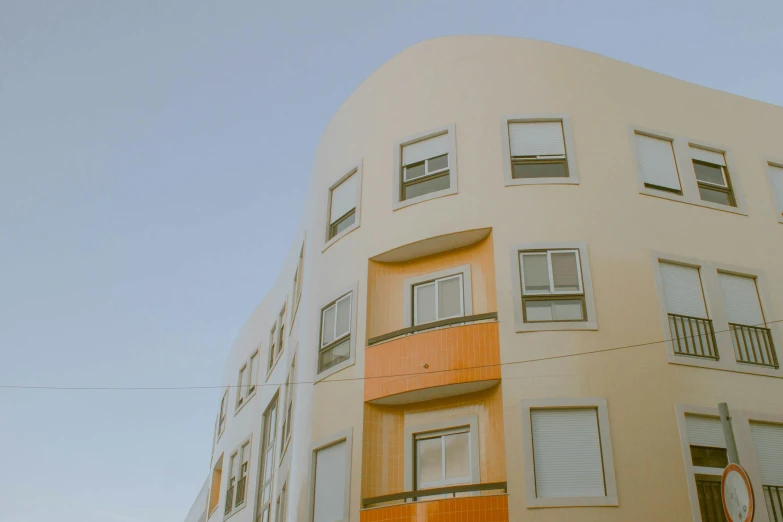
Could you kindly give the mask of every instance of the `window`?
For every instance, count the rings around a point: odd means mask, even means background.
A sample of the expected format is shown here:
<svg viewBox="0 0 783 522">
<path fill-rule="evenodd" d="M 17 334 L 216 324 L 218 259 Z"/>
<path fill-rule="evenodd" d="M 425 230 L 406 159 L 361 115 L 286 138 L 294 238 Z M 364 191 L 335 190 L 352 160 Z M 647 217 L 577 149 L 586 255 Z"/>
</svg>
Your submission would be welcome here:
<svg viewBox="0 0 783 522">
<path fill-rule="evenodd" d="M 238 472 L 239 460 L 238 452 L 235 451 L 231 456 L 229 462 L 229 473 L 227 485 L 224 514 L 228 514 L 232 511 L 234 504 L 233 504 L 236 487 L 236 483 Z"/>
<path fill-rule="evenodd" d="M 660 190 L 682 195 L 682 190 L 674 154 L 672 140 L 646 135 L 635 131 L 634 138 L 636 143 L 638 167 L 643 175 L 644 186 L 651 189 Z"/>
<path fill-rule="evenodd" d="M 470 426 L 465 426 L 436 432 L 415 434 L 416 489 L 423 489 L 443 487 L 461 484 L 468 484 L 472 482 L 471 470 L 470 439 Z"/>
<path fill-rule="evenodd" d="M 270 345 L 268 359 L 267 377 L 277 361 L 280 355 L 284 351 L 285 335 L 286 329 L 285 325 L 286 313 L 286 304 L 284 303 L 277 317 L 276 322 L 272 325 L 270 333 Z"/>
<path fill-rule="evenodd" d="M 413 286 L 414 312 L 414 325 L 424 324 L 450 318 L 464 316 L 463 283 L 463 274 L 458 274 L 433 280 Z"/>
<path fill-rule="evenodd" d="M 519 259 L 521 270 L 523 305 L 524 322 L 582 321 L 586 319 L 585 300 L 578 250 L 543 250 L 519 252 Z"/>
<path fill-rule="evenodd" d="M 756 454 L 767 511 L 771 522 L 778 522 L 783 521 L 783 425 L 754 422 L 750 422 L 750 430 Z"/>
<path fill-rule="evenodd" d="M 659 267 L 668 320 L 670 337 L 675 354 L 696 357 L 715 359 L 719 359 L 713 325 L 708 315 L 703 292 L 699 268 L 678 264 L 660 261 Z"/>
<path fill-rule="evenodd" d="M 539 122 L 508 122 L 508 128 L 512 175 L 512 179 L 549 178 L 560 178 L 569 176 L 567 163 L 562 121 Z"/>
<path fill-rule="evenodd" d="M 606 401 L 602 398 L 580 398 L 576 399 L 535 399 L 522 401 L 524 450 L 527 464 L 525 471 L 528 481 L 528 507 L 537 507 L 608 505 L 617 505 L 617 495 Z"/>
<path fill-rule="evenodd" d="M 293 289 L 292 296 L 293 294 L 292 313 L 292 329 L 301 298 L 303 286 L 304 250 L 304 246 L 303 244 L 300 253 L 297 268 L 295 272 L 293 283 Z"/>
<path fill-rule="evenodd" d="M 329 189 L 329 202 L 327 242 L 354 228 L 353 225 L 358 225 L 358 211 L 361 194 L 361 173 L 357 165 Z"/>
<path fill-rule="evenodd" d="M 351 343 L 352 293 L 348 293 L 326 307 L 322 310 L 321 333 L 318 368 L 319 373 L 331 368 L 349 359 L 351 354 Z"/>
<path fill-rule="evenodd" d="M 286 522 L 287 493 L 287 480 L 282 486 L 280 495 L 278 496 L 276 510 L 276 522 Z"/>
<path fill-rule="evenodd" d="M 220 408 L 218 420 L 218 428 L 217 439 L 221 436 L 225 428 L 226 423 L 226 419 L 228 400 L 228 390 L 226 390 L 222 398 Z"/>
<path fill-rule="evenodd" d="M 349 431 L 327 441 L 316 443 L 313 447 L 311 476 L 313 477 L 311 489 L 311 521 L 316 522 L 337 522 L 349 520 L 348 503 L 349 499 L 350 479 L 351 432 Z"/>
<path fill-rule="evenodd" d="M 700 196 L 703 201 L 730 206 L 736 206 L 723 153 L 692 146 L 690 148 Z"/>
<path fill-rule="evenodd" d="M 281 448 L 281 454 L 284 453 L 289 439 L 292 432 L 291 429 L 292 424 L 294 389 L 295 382 L 296 358 L 294 357 L 286 379 L 285 387 L 286 399 L 286 404 L 284 412 L 282 431 L 282 440 L 283 444 Z"/>
<path fill-rule="evenodd" d="M 726 522 L 721 497 L 721 477 L 723 470 L 728 463 L 727 453 L 721 424 L 719 418 L 686 414 L 685 421 L 692 463 L 695 476 L 695 482 L 702 522 Z"/>
<path fill-rule="evenodd" d="M 270 333 L 269 349 L 268 360 L 268 373 L 273 367 L 276 361 L 277 351 L 276 345 L 277 347 L 277 325 L 275 322 L 272 326 Z"/>
<path fill-rule="evenodd" d="M 244 404 L 251 397 L 255 391 L 255 384 L 258 354 L 257 350 L 244 365 L 240 368 L 237 389 L 237 393 L 236 410 L 240 409 Z"/>
<path fill-rule="evenodd" d="M 235 496 L 235 507 L 237 507 L 244 503 L 246 490 L 250 455 L 250 442 L 248 441 L 243 443 L 239 451 L 239 458 L 238 462 L 240 463 L 239 474 L 239 478 L 237 482 L 237 488 Z"/>
<path fill-rule="evenodd" d="M 285 307 L 285 303 L 279 313 L 278 320 L 278 332 L 277 351 L 277 355 L 283 352 L 284 347 L 285 333 L 286 305 Z"/>
<path fill-rule="evenodd" d="M 783 223 L 783 164 L 778 164 L 768 163 L 767 166 L 768 179 L 774 203 L 776 208 L 778 221 Z"/>
<path fill-rule="evenodd" d="M 247 367 L 248 377 L 248 384 L 246 394 L 246 398 L 255 392 L 256 387 L 257 373 L 257 369 L 258 351 L 256 351 L 251 357 Z"/>
<path fill-rule="evenodd" d="M 457 193 L 456 167 L 455 126 L 451 125 L 412 137 L 396 145 L 395 162 L 395 178 L 393 206 L 395 210 L 404 206 L 437 197 Z"/>
<path fill-rule="evenodd" d="M 258 509 L 257 516 L 257 522 L 270 522 L 271 500 L 275 465 L 274 461 L 276 433 L 278 396 L 276 395 L 267 408 L 263 416 L 263 425 L 262 438 L 260 450 L 259 469 L 259 474 L 257 498 Z"/>
<path fill-rule="evenodd" d="M 211 484 L 210 491 L 208 509 L 208 515 L 212 514 L 218 506 L 220 494 L 220 490 L 222 479 L 223 455 L 221 454 L 216 463 L 213 469 L 211 480 Z"/>
</svg>

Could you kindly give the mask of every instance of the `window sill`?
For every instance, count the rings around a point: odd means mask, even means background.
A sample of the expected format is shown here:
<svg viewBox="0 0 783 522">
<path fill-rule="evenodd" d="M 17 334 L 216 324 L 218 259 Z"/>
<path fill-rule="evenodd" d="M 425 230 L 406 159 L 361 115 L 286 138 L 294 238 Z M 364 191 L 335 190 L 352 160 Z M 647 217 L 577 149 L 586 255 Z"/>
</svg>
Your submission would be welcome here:
<svg viewBox="0 0 783 522">
<path fill-rule="evenodd" d="M 322 253 L 331 247 L 331 246 L 344 237 L 360 227 L 360 222 L 357 221 L 353 224 L 330 239 L 326 242 L 322 250 Z"/>
<path fill-rule="evenodd" d="M 454 187 L 437 191 L 401 201 L 394 201 L 392 209 L 394 211 L 419 203 L 442 197 L 453 195 L 458 193 L 458 189 L 455 185 Z"/>
<path fill-rule="evenodd" d="M 244 502 L 238 506 L 233 508 L 229 513 L 224 514 L 224 516 L 223 520 L 226 520 L 230 518 L 236 514 L 241 511 L 246 507 L 247 503 L 246 501 L 242 501 Z"/>
<path fill-rule="evenodd" d="M 526 500 L 528 509 L 542 508 L 563 507 L 591 507 L 596 506 L 613 507 L 617 507 L 619 504 L 617 496 L 605 496 L 603 497 L 572 497 L 550 498 L 534 498 Z"/>
<path fill-rule="evenodd" d="M 236 416 L 245 406 L 256 394 L 256 389 L 258 388 L 258 384 L 257 383 L 256 387 L 253 392 L 249 395 L 245 397 L 242 404 L 237 407 L 236 407 L 234 415 Z"/>
<path fill-rule="evenodd" d="M 507 178 L 505 181 L 505 186 L 534 185 L 578 185 L 579 183 L 578 178 L 571 176 L 566 177 L 553 178 Z"/>
<path fill-rule="evenodd" d="M 660 190 L 652 189 L 645 187 L 639 189 L 640 194 L 682 203 L 694 206 L 702 207 L 739 215 L 747 216 L 746 210 L 740 206 L 735 207 L 704 201 L 700 199 L 696 200 L 685 196 Z"/>
<path fill-rule="evenodd" d="M 515 329 L 516 333 L 551 331 L 594 331 L 598 330 L 597 321 L 596 319 L 585 321 L 563 321 L 541 322 L 516 322 Z"/>
<path fill-rule="evenodd" d="M 316 378 L 314 384 L 317 384 L 332 375 L 338 372 L 355 364 L 355 356 L 351 356 L 350 358 L 332 367 L 331 367 L 316 375 Z"/>
</svg>

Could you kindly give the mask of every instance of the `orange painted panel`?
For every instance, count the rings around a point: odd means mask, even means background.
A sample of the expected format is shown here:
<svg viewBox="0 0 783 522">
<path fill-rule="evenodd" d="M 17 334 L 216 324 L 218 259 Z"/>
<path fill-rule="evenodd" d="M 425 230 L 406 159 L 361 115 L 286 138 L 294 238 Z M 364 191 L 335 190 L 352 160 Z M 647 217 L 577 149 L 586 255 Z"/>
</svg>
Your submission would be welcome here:
<svg viewBox="0 0 783 522">
<path fill-rule="evenodd" d="M 490 522 L 508 522 L 508 499 L 507 495 L 480 496 L 443 499 L 417 502 L 362 510 L 360 514 L 360 522 Z"/>
<path fill-rule="evenodd" d="M 406 336 L 365 349 L 365 385 L 364 400 L 369 401 L 405 392 L 446 385 L 496 379 L 501 379 L 498 327 L 498 322 L 489 322 L 431 330 Z"/>
</svg>

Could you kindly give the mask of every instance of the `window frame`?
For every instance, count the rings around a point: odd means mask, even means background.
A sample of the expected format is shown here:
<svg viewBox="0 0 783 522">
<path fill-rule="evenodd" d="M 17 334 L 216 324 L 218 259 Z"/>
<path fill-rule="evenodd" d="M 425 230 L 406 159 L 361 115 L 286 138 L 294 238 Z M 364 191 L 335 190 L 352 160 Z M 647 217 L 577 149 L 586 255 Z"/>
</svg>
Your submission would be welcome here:
<svg viewBox="0 0 783 522">
<path fill-rule="evenodd" d="M 346 461 L 344 489 L 345 493 L 343 509 L 344 517 L 342 520 L 334 522 L 349 522 L 350 516 L 351 478 L 353 449 L 352 442 L 353 435 L 352 434 L 353 428 L 350 428 L 318 440 L 311 445 L 310 452 L 310 463 L 309 468 L 310 474 L 307 516 L 307 520 L 314 522 L 315 499 L 317 476 L 317 452 L 340 443 L 345 442 L 346 446 Z"/>
<path fill-rule="evenodd" d="M 453 123 L 409 136 L 395 143 L 394 148 L 392 204 L 392 210 L 395 211 L 405 207 L 426 201 L 459 193 L 458 192 L 456 133 L 456 125 Z M 403 147 L 443 135 L 447 135 L 449 140 L 448 157 L 448 169 L 449 187 L 444 189 L 403 200 L 402 197 L 405 174 L 402 158 Z M 434 171 L 431 176 L 426 174 L 426 165 L 425 167 L 425 176 L 415 179 L 434 179 L 438 176 Z"/>
<path fill-rule="evenodd" d="M 577 397 L 575 398 L 557 398 L 523 399 L 521 403 L 523 454 L 523 464 L 525 476 L 526 502 L 527 508 L 571 507 L 590 506 L 610 506 L 615 507 L 619 505 L 615 472 L 607 402 L 605 397 Z M 536 488 L 534 462 L 533 457 L 534 453 L 531 414 L 534 409 L 596 409 L 605 488 L 605 497 L 570 497 L 540 498 L 536 496 Z"/>
<path fill-rule="evenodd" d="M 360 159 L 351 165 L 328 189 L 327 205 L 325 214 L 326 216 L 324 245 L 322 251 L 323 253 L 335 243 L 361 226 L 361 209 L 362 195 L 363 173 L 363 159 Z M 331 236 L 332 227 L 334 226 L 331 222 L 331 208 L 333 191 L 351 176 L 357 176 L 356 180 L 357 186 L 356 202 L 353 212 L 355 218 L 354 223 L 350 225 L 343 230 Z M 343 221 L 350 215 L 350 211 L 340 218 L 335 224 Z"/>
<path fill-rule="evenodd" d="M 290 363 L 284 387 L 285 393 L 285 399 L 282 424 L 280 437 L 281 441 L 280 460 L 279 465 L 283 465 L 283 457 L 285 456 L 289 443 L 292 438 L 292 428 L 294 412 L 294 400 L 296 392 L 295 385 L 297 384 L 296 380 L 296 372 L 297 358 L 295 353 Z"/>
<path fill-rule="evenodd" d="M 783 224 L 783 201 L 779 202 L 778 201 L 775 196 L 775 188 L 773 180 L 773 169 L 776 168 L 782 171 L 780 175 L 783 175 L 783 160 L 770 157 L 765 157 L 764 159 L 766 176 L 768 184 L 768 189 L 773 206 L 776 211 L 777 222 Z"/>
<path fill-rule="evenodd" d="M 532 331 L 595 330 L 598 328 L 590 264 L 587 244 L 583 242 L 548 242 L 544 243 L 518 243 L 510 246 L 512 275 L 515 279 L 512 285 L 512 293 L 514 301 L 515 329 L 517 333 Z M 582 293 L 567 293 L 561 292 L 550 294 L 525 294 L 523 286 L 523 272 L 520 258 L 523 253 L 534 253 L 540 251 L 576 251 L 579 264 L 579 275 Z M 551 300 L 566 299 L 573 297 L 582 297 L 584 320 L 567 320 L 526 322 L 525 300 Z M 553 284 L 550 266 L 550 289 Z M 548 253 L 548 267 L 550 257 Z"/>
<path fill-rule="evenodd" d="M 220 506 L 220 498 L 222 486 L 224 461 L 224 454 L 222 452 L 212 467 L 212 472 L 210 475 L 210 490 L 207 503 L 207 520 L 217 511 Z M 217 496 L 214 498 L 214 489 L 217 488 Z M 220 473 L 216 480 L 215 473 Z M 214 505 L 210 507 L 211 502 L 214 500 Z"/>
<path fill-rule="evenodd" d="M 582 275 L 581 260 L 578 249 L 547 249 L 545 250 L 528 250 L 519 252 L 520 264 L 520 280 L 522 296 L 522 317 L 525 324 L 563 323 L 567 322 L 580 323 L 585 321 L 585 319 L 581 319 L 542 321 L 532 321 L 527 319 L 527 303 L 539 301 L 575 300 L 580 298 L 583 318 L 587 318 L 584 288 Z M 578 291 L 559 291 L 555 290 L 554 275 L 551 258 L 553 252 L 562 253 L 575 253 L 577 263 Z M 550 290 L 546 293 L 542 292 L 528 293 L 525 288 L 524 264 L 522 260 L 527 255 L 546 255 Z"/>
<path fill-rule="evenodd" d="M 329 301 L 319 308 L 319 315 L 317 323 L 319 327 L 318 336 L 318 347 L 316 357 L 316 375 L 315 382 L 317 383 L 335 373 L 355 364 L 356 356 L 357 328 L 357 319 L 359 304 L 358 281 L 349 287 L 343 289 L 339 292 L 334 292 L 338 297 Z M 323 322 L 324 312 L 332 306 L 336 306 L 337 302 L 350 295 L 351 303 L 349 322 L 349 332 L 325 346 L 323 344 Z M 322 371 L 319 371 L 320 365 L 320 354 L 329 349 L 344 341 L 347 336 L 349 339 L 349 358 Z"/>
<path fill-rule="evenodd" d="M 579 185 L 579 177 L 571 118 L 567 113 L 544 113 L 542 114 L 509 114 L 501 116 L 500 120 L 501 134 L 501 151 L 503 163 L 505 186 L 562 184 Z M 511 155 L 509 125 L 515 123 L 544 123 L 546 122 L 560 122 L 562 126 L 565 152 L 565 163 L 568 176 L 559 178 L 513 178 L 513 165 L 514 161 Z M 541 163 L 547 161 L 542 159 Z"/>
<path fill-rule="evenodd" d="M 237 397 L 235 403 L 235 410 L 234 415 L 237 415 L 248 402 L 255 396 L 258 385 L 258 360 L 260 357 L 260 350 L 256 349 L 250 356 L 245 363 L 240 366 L 237 389 Z M 247 385 L 242 385 L 243 375 L 245 370 L 249 371 L 248 376 Z"/>
<path fill-rule="evenodd" d="M 291 325 L 289 329 L 289 336 L 292 335 L 294 325 L 303 291 L 304 258 L 305 250 L 305 242 L 303 240 L 299 255 L 293 281 L 292 294 L 291 293 L 292 304 Z"/>
<path fill-rule="evenodd" d="M 410 327 L 415 325 L 415 313 L 416 309 L 415 300 L 415 287 L 423 284 L 457 275 L 461 275 L 462 279 L 462 286 L 461 291 L 463 316 L 473 316 L 471 269 L 471 264 L 464 264 L 407 278 L 403 280 L 404 310 L 404 327 Z"/>
<path fill-rule="evenodd" d="M 227 420 L 229 393 L 229 389 L 226 389 L 221 399 L 221 403 L 219 408 L 217 432 L 216 443 L 219 441 L 222 435 L 225 431 Z"/>
<path fill-rule="evenodd" d="M 434 303 L 435 307 L 435 322 L 442 320 L 465 316 L 464 281 L 462 273 L 441 277 L 413 285 L 413 312 L 412 321 L 414 326 L 424 325 L 429 323 L 417 323 L 418 301 L 418 293 L 419 289 L 426 286 L 433 285 L 435 293 Z M 451 279 L 459 279 L 459 305 L 460 311 L 455 315 L 444 317 L 439 317 L 439 282 Z"/>
<path fill-rule="evenodd" d="M 266 471 L 265 463 L 266 451 L 266 447 L 270 441 L 267 438 L 267 432 L 271 433 L 272 444 L 271 448 L 272 456 L 269 482 L 270 494 L 268 505 L 270 512 L 270 522 L 272 519 L 272 515 L 274 492 L 274 485 L 276 476 L 277 468 L 275 461 L 275 457 L 277 453 L 279 420 L 280 408 L 280 392 L 276 391 L 274 395 L 267 405 L 262 415 L 257 462 L 256 485 L 255 489 L 256 495 L 253 521 L 256 521 L 263 512 L 265 505 L 263 502 L 263 491 L 265 483 L 263 475 Z M 270 422 L 270 415 L 274 409 L 274 417 Z M 271 428 L 267 425 L 272 422 Z"/>
<path fill-rule="evenodd" d="M 446 464 L 447 460 L 446 453 L 445 436 L 467 433 L 469 442 L 468 449 L 468 463 L 469 469 L 471 460 L 470 442 L 474 436 L 471 432 L 469 424 L 466 426 L 458 426 L 441 430 L 420 432 L 413 435 L 414 439 L 414 461 L 415 465 L 414 474 L 414 489 L 429 489 L 443 487 L 447 487 L 453 485 L 468 484 L 472 484 L 472 477 L 470 472 L 467 477 L 463 477 L 455 479 L 451 479 L 446 478 Z M 441 448 L 441 479 L 433 482 L 425 483 L 421 480 L 421 469 L 418 448 L 418 443 L 423 440 L 430 440 L 432 439 L 439 439 Z M 463 478 L 467 478 L 467 481 L 459 480 Z"/>
<path fill-rule="evenodd" d="M 229 454 L 229 472 L 226 480 L 225 489 L 226 495 L 228 495 L 232 479 L 235 479 L 235 488 L 232 494 L 231 502 L 232 508 L 228 511 L 224 511 L 224 521 L 243 509 L 248 505 L 248 497 L 249 479 L 252 469 L 252 432 L 248 437 L 242 440 Z M 244 489 L 244 496 L 242 502 L 238 504 L 236 502 L 237 494 L 239 490 L 239 484 L 242 478 L 243 451 L 246 446 L 248 452 L 247 465 L 247 471 L 245 476 Z M 238 462 L 237 475 L 233 475 L 233 466 L 235 457 Z M 226 502 L 224 498 L 224 507 Z"/>
<path fill-rule="evenodd" d="M 285 328 L 286 316 L 288 309 L 288 298 L 287 295 L 280 310 L 277 314 L 271 328 L 270 333 L 269 349 L 267 366 L 266 379 L 267 381 L 284 351 L 286 338 L 285 333 Z"/>
</svg>

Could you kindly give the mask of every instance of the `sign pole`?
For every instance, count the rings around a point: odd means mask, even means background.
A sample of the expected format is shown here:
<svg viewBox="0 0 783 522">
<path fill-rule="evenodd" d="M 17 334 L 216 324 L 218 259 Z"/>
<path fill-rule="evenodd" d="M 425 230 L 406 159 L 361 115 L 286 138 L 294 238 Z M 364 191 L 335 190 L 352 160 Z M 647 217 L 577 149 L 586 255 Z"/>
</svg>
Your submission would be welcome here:
<svg viewBox="0 0 783 522">
<path fill-rule="evenodd" d="M 738 453 L 732 427 L 731 419 L 729 412 L 727 403 L 719 403 L 718 407 L 719 409 L 721 423 L 724 437 L 727 447 L 727 454 L 729 463 L 736 464 L 740 464 Z"/>
</svg>

